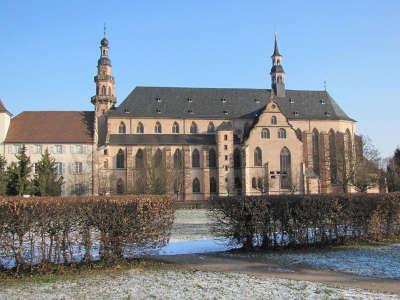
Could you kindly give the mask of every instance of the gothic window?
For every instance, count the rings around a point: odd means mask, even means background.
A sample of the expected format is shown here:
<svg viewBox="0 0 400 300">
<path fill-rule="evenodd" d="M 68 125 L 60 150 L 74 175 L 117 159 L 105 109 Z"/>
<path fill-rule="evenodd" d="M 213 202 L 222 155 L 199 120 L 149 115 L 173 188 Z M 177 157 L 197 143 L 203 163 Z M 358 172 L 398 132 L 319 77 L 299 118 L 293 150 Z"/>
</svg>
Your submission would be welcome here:
<svg viewBox="0 0 400 300">
<path fill-rule="evenodd" d="M 195 178 L 192 183 L 192 192 L 195 193 L 200 193 L 200 182 L 198 178 Z"/>
<path fill-rule="evenodd" d="M 281 174 L 280 179 L 280 184 L 282 189 L 286 189 L 290 188 L 291 180 L 291 156 L 290 152 L 288 148 L 284 147 L 281 151 L 280 156 L 280 170 Z"/>
<path fill-rule="evenodd" d="M 135 165 L 136 169 L 140 169 L 144 168 L 144 153 L 142 149 L 138 149 L 138 150 L 135 157 Z"/>
<path fill-rule="evenodd" d="M 217 193 L 217 186 L 215 177 L 211 177 L 210 180 L 210 193 L 214 193 L 213 194 Z"/>
<path fill-rule="evenodd" d="M 241 152 L 239 148 L 236 148 L 234 151 L 234 168 L 240 168 L 242 163 L 241 162 Z"/>
<path fill-rule="evenodd" d="M 162 167 L 163 158 L 162 157 L 162 151 L 158 148 L 155 153 L 153 157 L 153 164 L 154 168 L 158 168 Z"/>
<path fill-rule="evenodd" d="M 335 133 L 332 128 L 329 133 L 329 147 L 330 167 L 330 171 L 332 185 L 337 183 L 337 165 L 336 146 L 336 137 Z"/>
<path fill-rule="evenodd" d="M 179 126 L 177 122 L 174 122 L 173 126 L 172 127 L 172 133 L 176 134 L 179 133 Z"/>
<path fill-rule="evenodd" d="M 142 134 L 144 133 L 144 127 L 142 123 L 140 121 L 137 126 L 137 128 L 136 132 Z"/>
<path fill-rule="evenodd" d="M 213 147 L 209 151 L 209 167 L 212 168 L 216 168 L 217 162 L 216 152 Z"/>
<path fill-rule="evenodd" d="M 125 160 L 124 153 L 122 149 L 119 149 L 118 154 L 117 152 L 116 163 L 116 167 L 119 169 L 123 169 L 125 164 Z"/>
<path fill-rule="evenodd" d="M 174 163 L 174 167 L 175 169 L 179 169 L 183 167 L 182 151 L 180 149 L 176 149 L 174 153 L 174 158 L 173 156 Z"/>
<path fill-rule="evenodd" d="M 257 180 L 254 176 L 252 179 L 252 187 L 253 189 L 257 189 Z"/>
<path fill-rule="evenodd" d="M 281 139 L 286 139 L 286 130 L 283 128 L 279 128 L 278 133 L 278 138 Z"/>
<path fill-rule="evenodd" d="M 296 131 L 296 135 L 299 140 L 302 141 L 302 132 L 300 128 L 299 127 Z"/>
<path fill-rule="evenodd" d="M 120 178 L 117 182 L 116 186 L 116 190 L 117 194 L 123 194 L 124 192 L 124 183 L 122 179 Z"/>
<path fill-rule="evenodd" d="M 270 133 L 268 128 L 263 128 L 261 131 L 261 138 L 264 139 L 269 139 L 270 137 Z"/>
<path fill-rule="evenodd" d="M 208 125 L 207 132 L 210 133 L 214 133 L 215 131 L 215 127 L 213 123 L 213 122 L 210 121 Z"/>
<path fill-rule="evenodd" d="M 121 122 L 119 126 L 119 131 L 118 129 L 119 134 L 125 134 L 126 132 L 126 127 L 124 123 L 125 122 Z"/>
<path fill-rule="evenodd" d="M 102 95 L 106 96 L 107 90 L 106 86 L 102 86 Z"/>
<path fill-rule="evenodd" d="M 192 153 L 192 167 L 195 168 L 199 168 L 200 166 L 200 154 L 198 150 L 197 149 L 193 149 L 195 150 Z"/>
<path fill-rule="evenodd" d="M 157 133 L 162 133 L 162 128 L 160 123 L 158 122 L 157 121 L 154 128 L 154 132 Z"/>
<path fill-rule="evenodd" d="M 254 166 L 262 166 L 262 151 L 258 146 L 254 151 Z"/>
<path fill-rule="evenodd" d="M 196 134 L 198 131 L 197 124 L 194 122 L 192 122 L 190 129 L 190 133 L 192 134 Z"/>
<path fill-rule="evenodd" d="M 277 124 L 277 120 L 276 116 L 272 116 L 271 119 L 271 123 L 272 125 L 276 125 Z"/>
<path fill-rule="evenodd" d="M 319 169 L 320 171 L 319 152 L 319 134 L 317 130 L 318 129 L 314 129 L 312 133 L 312 148 L 313 166 L 313 170 L 316 175 L 319 175 L 320 173 Z"/>
</svg>

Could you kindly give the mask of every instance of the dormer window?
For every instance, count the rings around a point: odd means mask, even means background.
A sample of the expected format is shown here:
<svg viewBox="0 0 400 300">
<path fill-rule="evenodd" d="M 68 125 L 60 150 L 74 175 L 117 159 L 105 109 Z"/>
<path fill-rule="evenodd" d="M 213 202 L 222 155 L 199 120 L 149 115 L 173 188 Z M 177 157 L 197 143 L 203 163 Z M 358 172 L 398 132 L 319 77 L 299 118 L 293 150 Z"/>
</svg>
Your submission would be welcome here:
<svg viewBox="0 0 400 300">
<path fill-rule="evenodd" d="M 193 110 L 192 109 L 188 109 L 188 111 L 187 112 L 191 114 L 193 113 Z"/>
<path fill-rule="evenodd" d="M 326 104 L 326 103 L 325 99 L 321 99 L 320 102 L 322 104 Z"/>
<path fill-rule="evenodd" d="M 159 102 L 157 103 L 161 102 L 161 98 L 160 97 L 156 97 L 156 102 Z"/>
<path fill-rule="evenodd" d="M 190 97 L 188 97 L 187 100 L 190 104 L 192 102 L 192 98 Z"/>
<path fill-rule="evenodd" d="M 259 102 L 260 104 L 260 100 L 258 99 L 254 99 L 254 102 L 258 104 Z"/>
<path fill-rule="evenodd" d="M 161 113 L 161 109 L 160 108 L 156 108 L 156 112 L 159 113 Z"/>
<path fill-rule="evenodd" d="M 293 111 L 293 115 L 297 117 L 298 115 L 299 117 L 299 112 L 295 111 L 294 113 Z"/>
<path fill-rule="evenodd" d="M 323 113 L 326 114 L 324 115 L 328 117 L 332 115 L 328 112 Z"/>
<path fill-rule="evenodd" d="M 123 110 L 125 113 L 129 113 L 129 109 L 125 107 Z"/>
<path fill-rule="evenodd" d="M 292 105 L 294 103 L 294 99 L 292 98 L 290 98 L 289 101 Z"/>
<path fill-rule="evenodd" d="M 230 113 L 228 111 L 224 110 L 223 113 L 224 115 L 228 115 Z"/>
<path fill-rule="evenodd" d="M 225 98 L 221 98 L 221 102 L 224 103 L 228 102 L 227 101 L 227 99 Z"/>
</svg>

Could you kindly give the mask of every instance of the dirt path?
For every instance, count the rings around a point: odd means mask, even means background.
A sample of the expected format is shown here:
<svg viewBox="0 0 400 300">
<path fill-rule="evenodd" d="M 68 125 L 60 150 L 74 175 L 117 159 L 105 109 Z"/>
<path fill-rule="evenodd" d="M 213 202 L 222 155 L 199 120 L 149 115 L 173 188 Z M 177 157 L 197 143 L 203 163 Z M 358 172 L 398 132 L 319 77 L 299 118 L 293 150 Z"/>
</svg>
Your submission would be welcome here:
<svg viewBox="0 0 400 300">
<path fill-rule="evenodd" d="M 325 283 L 338 287 L 347 288 L 358 288 L 375 292 L 396 294 L 400 295 L 400 281 L 396 280 L 364 277 L 342 272 L 316 269 L 310 267 L 305 265 L 295 264 L 289 264 L 286 262 L 274 260 L 268 260 L 261 258 L 228 257 L 222 254 L 186 254 L 184 255 L 160 256 L 158 260 L 176 264 L 202 271 L 231 272 L 238 272 L 263 277 L 272 277 L 296 280 L 302 280 Z"/>
</svg>

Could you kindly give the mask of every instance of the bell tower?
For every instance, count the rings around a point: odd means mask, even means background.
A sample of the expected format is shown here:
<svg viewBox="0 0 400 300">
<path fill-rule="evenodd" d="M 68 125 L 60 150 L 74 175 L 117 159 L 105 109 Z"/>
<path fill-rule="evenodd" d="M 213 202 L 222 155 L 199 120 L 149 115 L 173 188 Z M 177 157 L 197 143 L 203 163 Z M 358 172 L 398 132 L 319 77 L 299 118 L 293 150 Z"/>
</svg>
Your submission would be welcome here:
<svg viewBox="0 0 400 300">
<path fill-rule="evenodd" d="M 283 56 L 279 53 L 277 41 L 277 34 L 275 33 L 274 51 L 271 57 L 272 61 L 272 67 L 270 72 L 271 78 L 271 85 L 272 91 L 276 97 L 285 97 L 285 73 L 281 64 Z"/>
<path fill-rule="evenodd" d="M 98 59 L 97 70 L 97 75 L 93 78 L 96 85 L 96 95 L 91 97 L 91 101 L 95 106 L 95 110 L 97 118 L 102 115 L 112 107 L 113 107 L 116 102 L 115 91 L 115 82 L 114 78 L 111 74 L 112 67 L 110 58 L 109 57 L 109 42 L 106 37 L 105 28 L 104 31 L 104 36 L 100 43 L 100 58 Z"/>
</svg>

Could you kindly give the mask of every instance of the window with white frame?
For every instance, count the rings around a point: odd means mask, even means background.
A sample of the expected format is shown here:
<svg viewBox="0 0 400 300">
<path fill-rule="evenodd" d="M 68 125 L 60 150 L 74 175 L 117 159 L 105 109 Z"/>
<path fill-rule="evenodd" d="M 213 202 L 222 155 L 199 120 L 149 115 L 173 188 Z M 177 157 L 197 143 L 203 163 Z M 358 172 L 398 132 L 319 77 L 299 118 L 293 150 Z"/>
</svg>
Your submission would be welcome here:
<svg viewBox="0 0 400 300">
<path fill-rule="evenodd" d="M 61 145 L 54 145 L 53 150 L 54 153 L 63 153 L 63 146 Z"/>
<path fill-rule="evenodd" d="M 61 162 L 56 162 L 55 165 L 56 171 L 58 175 L 62 175 L 64 172 L 63 163 Z"/>
<path fill-rule="evenodd" d="M 38 144 L 34 145 L 33 146 L 33 153 L 36 154 L 42 154 L 42 145 Z"/>
<path fill-rule="evenodd" d="M 79 144 L 77 145 L 72 145 L 71 148 L 71 152 L 74 153 L 79 154 L 83 154 L 84 152 L 84 146 Z"/>
<path fill-rule="evenodd" d="M 22 148 L 22 145 L 20 144 L 12 144 L 14 145 L 10 145 L 9 148 L 9 153 L 12 154 L 16 154 L 20 152 Z"/>
<path fill-rule="evenodd" d="M 82 174 L 83 172 L 83 166 L 82 162 L 74 162 L 73 165 L 73 173 L 76 174 Z"/>
</svg>

